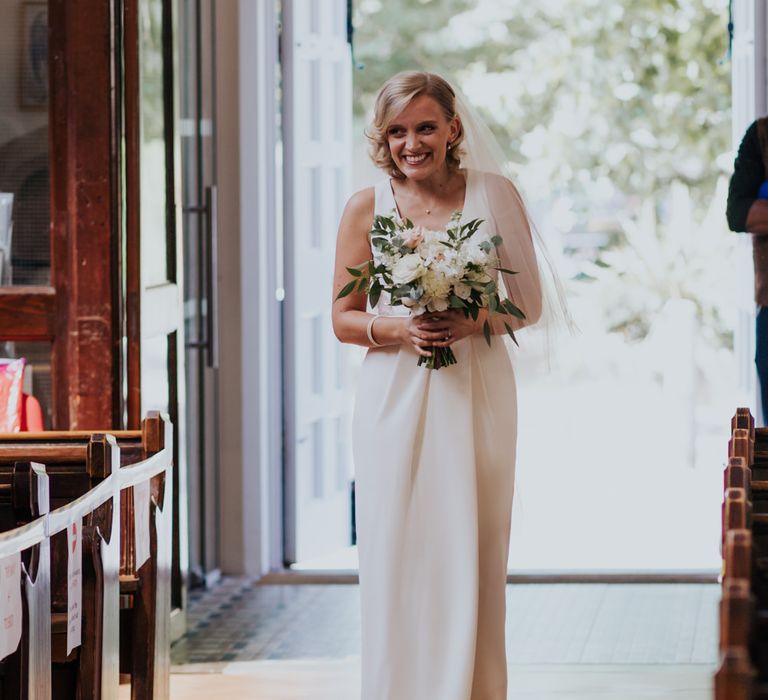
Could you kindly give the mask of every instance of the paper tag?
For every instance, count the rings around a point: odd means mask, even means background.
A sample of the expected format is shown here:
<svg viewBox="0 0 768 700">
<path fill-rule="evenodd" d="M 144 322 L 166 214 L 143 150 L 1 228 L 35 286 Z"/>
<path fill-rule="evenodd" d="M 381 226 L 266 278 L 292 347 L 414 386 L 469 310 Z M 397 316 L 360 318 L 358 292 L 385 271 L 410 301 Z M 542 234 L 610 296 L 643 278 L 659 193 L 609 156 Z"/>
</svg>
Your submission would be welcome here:
<svg viewBox="0 0 768 700">
<path fill-rule="evenodd" d="M 0 660 L 16 651 L 20 642 L 22 631 L 22 604 L 20 583 L 21 561 L 20 553 L 16 553 L 0 560 Z"/>
<path fill-rule="evenodd" d="M 67 656 L 73 649 L 81 644 L 82 612 L 82 522 L 79 517 L 67 527 L 68 575 L 68 615 L 67 638 Z"/>
<path fill-rule="evenodd" d="M 148 479 L 134 485 L 134 518 L 135 540 L 135 562 L 136 570 L 138 570 L 150 556 L 150 530 L 149 526 L 150 510 L 150 480 Z"/>
</svg>

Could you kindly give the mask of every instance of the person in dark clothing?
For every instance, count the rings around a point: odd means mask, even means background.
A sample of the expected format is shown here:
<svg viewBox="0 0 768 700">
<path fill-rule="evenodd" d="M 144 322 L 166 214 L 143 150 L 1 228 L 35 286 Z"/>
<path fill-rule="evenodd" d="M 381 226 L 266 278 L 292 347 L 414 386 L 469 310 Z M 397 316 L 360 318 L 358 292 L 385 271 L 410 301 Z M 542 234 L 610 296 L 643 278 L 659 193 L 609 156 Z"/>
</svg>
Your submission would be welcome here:
<svg viewBox="0 0 768 700">
<path fill-rule="evenodd" d="M 726 212 L 729 228 L 734 231 L 752 233 L 755 286 L 755 298 L 757 306 L 756 339 L 756 354 L 755 358 L 760 387 L 762 409 L 764 418 L 768 415 L 768 185 L 762 187 L 767 178 L 766 161 L 763 154 L 768 152 L 768 118 L 761 118 L 751 124 L 742 139 L 734 165 L 734 172 L 730 181 Z"/>
</svg>

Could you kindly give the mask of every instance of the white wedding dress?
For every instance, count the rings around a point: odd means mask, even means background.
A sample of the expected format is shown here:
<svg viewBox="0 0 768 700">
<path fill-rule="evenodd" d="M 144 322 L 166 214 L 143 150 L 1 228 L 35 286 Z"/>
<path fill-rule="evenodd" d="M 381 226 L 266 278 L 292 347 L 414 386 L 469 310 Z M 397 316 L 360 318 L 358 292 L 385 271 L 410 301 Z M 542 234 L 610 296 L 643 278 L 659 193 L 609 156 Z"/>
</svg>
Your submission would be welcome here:
<svg viewBox="0 0 768 700">
<path fill-rule="evenodd" d="M 353 423 L 353 448 L 356 477 L 356 507 L 362 616 L 362 700 L 505 700 L 508 668 L 505 651 L 505 589 L 514 480 L 517 412 L 515 378 L 503 336 L 495 335 L 489 348 L 481 333 L 452 344 L 458 363 L 435 371 L 417 366 L 418 355 L 409 345 L 370 348 L 361 367 Z M 502 266 L 518 271 L 506 288 L 532 322 L 540 315 L 541 295 L 536 260 L 527 223 L 515 189 L 503 177 L 468 170 L 463 221 L 479 218 L 503 237 Z M 395 204 L 389 179 L 375 187 L 376 213 L 390 214 Z M 404 307 L 392 307 L 382 298 L 375 311 L 381 314 L 408 314 Z"/>
</svg>

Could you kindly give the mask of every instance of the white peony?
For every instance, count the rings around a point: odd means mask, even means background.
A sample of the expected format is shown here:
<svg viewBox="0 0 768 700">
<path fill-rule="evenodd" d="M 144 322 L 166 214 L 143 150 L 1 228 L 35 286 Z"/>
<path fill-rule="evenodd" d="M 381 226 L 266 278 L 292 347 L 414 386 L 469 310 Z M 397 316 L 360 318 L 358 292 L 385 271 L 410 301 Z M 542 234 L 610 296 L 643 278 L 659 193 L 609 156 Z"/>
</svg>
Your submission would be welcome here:
<svg viewBox="0 0 768 700">
<path fill-rule="evenodd" d="M 429 297 L 447 297 L 451 287 L 452 280 L 440 272 L 433 269 L 429 269 L 421 280 L 424 290 L 425 295 Z"/>
<path fill-rule="evenodd" d="M 415 254 L 409 254 L 402 257 L 392 268 L 392 279 L 396 285 L 400 285 L 407 284 L 418 278 L 424 271 L 423 261 L 419 255 Z"/>
</svg>

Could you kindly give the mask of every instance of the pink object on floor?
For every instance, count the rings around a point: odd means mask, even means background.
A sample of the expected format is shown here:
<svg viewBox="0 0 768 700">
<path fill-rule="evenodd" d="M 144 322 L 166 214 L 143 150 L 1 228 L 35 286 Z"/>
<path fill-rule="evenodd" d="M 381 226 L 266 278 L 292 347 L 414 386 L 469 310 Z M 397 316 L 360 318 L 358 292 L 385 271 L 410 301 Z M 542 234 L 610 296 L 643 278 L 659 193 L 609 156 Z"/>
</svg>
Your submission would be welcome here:
<svg viewBox="0 0 768 700">
<path fill-rule="evenodd" d="M 23 432 L 40 432 L 44 430 L 44 424 L 42 408 L 40 402 L 33 396 L 26 394 L 22 394 L 21 424 L 20 429 Z"/>
<path fill-rule="evenodd" d="M 19 432 L 21 428 L 21 420 L 23 400 L 22 393 L 25 360 L 21 358 L 0 365 L 0 432 Z"/>
</svg>

